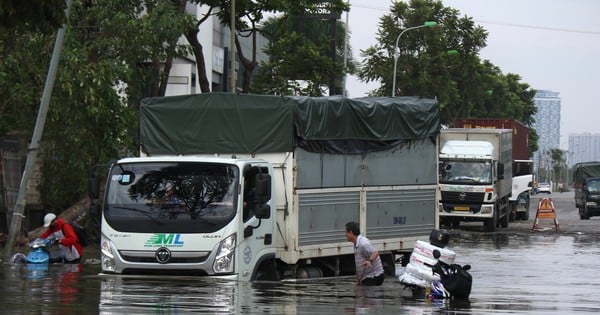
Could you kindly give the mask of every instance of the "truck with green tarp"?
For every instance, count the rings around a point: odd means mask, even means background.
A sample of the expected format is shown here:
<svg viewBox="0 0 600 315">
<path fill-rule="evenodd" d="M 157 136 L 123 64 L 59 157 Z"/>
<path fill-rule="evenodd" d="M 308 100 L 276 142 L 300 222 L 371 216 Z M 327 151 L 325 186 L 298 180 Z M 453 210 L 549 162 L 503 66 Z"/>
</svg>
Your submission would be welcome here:
<svg viewBox="0 0 600 315">
<path fill-rule="evenodd" d="M 440 129 L 440 113 L 436 100 L 413 97 L 372 97 L 352 99 L 341 97 L 299 97 L 210 93 L 205 94 L 143 99 L 140 109 L 140 156 L 118 160 L 110 167 L 101 214 L 101 264 L 103 273 L 128 274 L 190 274 L 246 281 L 277 280 L 351 275 L 355 272 L 353 246 L 345 237 L 345 224 L 349 221 L 358 221 L 362 234 L 368 237 L 380 253 L 387 273 L 392 273 L 397 256 L 409 254 L 416 240 L 427 238 L 432 229 L 438 226 L 435 209 L 438 202 L 437 183 L 437 148 Z"/>
<path fill-rule="evenodd" d="M 590 161 L 588 162 L 582 162 L 574 164 L 573 173 L 574 175 L 575 201 L 576 206 L 579 210 L 580 220 L 587 220 L 592 216 L 600 216 L 600 161 Z"/>
</svg>

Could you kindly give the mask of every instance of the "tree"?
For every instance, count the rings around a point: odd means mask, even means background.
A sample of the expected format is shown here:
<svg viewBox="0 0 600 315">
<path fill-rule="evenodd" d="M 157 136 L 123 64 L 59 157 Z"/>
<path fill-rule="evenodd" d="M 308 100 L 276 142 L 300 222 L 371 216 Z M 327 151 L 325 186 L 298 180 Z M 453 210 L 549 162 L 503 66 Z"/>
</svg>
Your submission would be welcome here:
<svg viewBox="0 0 600 315">
<path fill-rule="evenodd" d="M 564 156 L 565 153 L 566 152 L 558 148 L 554 148 L 547 151 L 547 154 L 550 159 L 553 173 L 552 180 L 555 182 L 561 182 L 565 183 L 566 179 L 562 174 L 566 174 L 566 160 Z"/>
<path fill-rule="evenodd" d="M 442 123 L 452 126 L 457 119 L 462 118 L 504 117 L 516 119 L 531 127 L 535 110 L 533 99 L 535 93 L 526 83 L 520 83 L 520 76 L 513 74 L 504 75 L 499 68 L 488 61 L 479 59 L 479 51 L 486 46 L 487 31 L 474 23 L 473 19 L 466 16 L 460 18 L 458 10 L 443 6 L 442 1 L 432 0 L 413 0 L 408 3 L 402 2 L 393 2 L 389 14 L 383 16 L 380 20 L 376 44 L 361 52 L 365 60 L 358 72 L 359 78 L 365 82 L 380 81 L 382 86 L 371 93 L 375 95 L 390 95 L 395 75 L 396 79 L 396 95 L 412 95 L 437 98 L 442 112 Z M 436 21 L 440 26 L 415 29 L 403 34 L 397 48 L 395 45 L 400 33 L 409 27 L 422 25 L 427 21 Z M 394 53 L 398 53 L 398 72 L 393 74 Z M 454 51 L 458 54 L 448 53 Z"/>
<path fill-rule="evenodd" d="M 158 92 L 161 73 L 156 65 L 172 57 L 187 55 L 186 47 L 175 44 L 189 22 L 189 17 L 178 13 L 169 1 L 129 1 L 108 0 L 99 2 L 75 1 L 72 6 L 67 33 L 41 145 L 42 179 L 38 187 L 41 194 L 42 206 L 48 209 L 64 209 L 86 194 L 88 172 L 92 166 L 135 151 L 134 141 L 137 130 L 136 108 L 127 104 L 139 104 L 140 98 L 152 89 Z M 10 131 L 20 131 L 31 136 L 48 67 L 49 58 L 39 58 L 50 56 L 54 42 L 53 35 L 35 31 L 28 32 L 16 30 L 10 33 L 0 33 L 0 47 L 3 57 L 0 61 L 0 93 L 5 96 L 0 102 L 0 137 Z"/>
<path fill-rule="evenodd" d="M 254 83 L 252 87 L 254 91 L 267 94 L 322 96 L 333 75 L 336 79 L 335 83 L 336 89 L 335 94 L 341 94 L 343 76 L 347 73 L 351 73 L 356 69 L 354 64 L 351 60 L 344 69 L 343 59 L 345 54 L 350 61 L 352 57 L 350 50 L 344 52 L 345 30 L 345 25 L 337 20 L 335 28 L 337 29 L 335 40 L 335 58 L 331 58 L 331 27 L 330 21 L 294 16 L 269 19 L 264 25 L 263 32 L 270 40 L 270 45 L 264 50 L 269 56 L 269 60 L 260 64 Z"/>
<path fill-rule="evenodd" d="M 23 0 L 3 0 L 0 6 L 0 33 L 4 33 L 16 30 L 23 31 L 30 31 L 34 32 L 39 31 L 46 33 L 50 33 L 58 29 L 65 20 L 65 14 L 66 4 L 65 0 L 21 1 Z"/>
</svg>

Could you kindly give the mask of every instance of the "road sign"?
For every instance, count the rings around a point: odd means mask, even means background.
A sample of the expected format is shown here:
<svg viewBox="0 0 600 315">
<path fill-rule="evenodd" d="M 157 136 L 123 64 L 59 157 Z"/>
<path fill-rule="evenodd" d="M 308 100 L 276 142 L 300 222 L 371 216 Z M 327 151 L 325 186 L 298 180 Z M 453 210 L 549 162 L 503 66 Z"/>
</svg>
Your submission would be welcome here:
<svg viewBox="0 0 600 315">
<path fill-rule="evenodd" d="M 551 219 L 554 221 L 554 225 L 557 232 L 559 229 L 559 225 L 556 213 L 556 211 L 551 198 L 542 198 L 539 202 L 534 223 L 532 230 L 537 231 L 541 230 L 539 223 L 540 219 Z"/>
</svg>

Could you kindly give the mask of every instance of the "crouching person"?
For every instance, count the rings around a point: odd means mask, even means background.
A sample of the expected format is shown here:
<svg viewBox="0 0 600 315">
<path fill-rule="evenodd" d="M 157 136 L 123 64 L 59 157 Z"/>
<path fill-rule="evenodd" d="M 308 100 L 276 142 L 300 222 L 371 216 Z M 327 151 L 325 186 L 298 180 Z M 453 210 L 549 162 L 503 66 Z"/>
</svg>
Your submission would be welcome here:
<svg viewBox="0 0 600 315">
<path fill-rule="evenodd" d="M 40 235 L 40 238 L 53 240 L 59 244 L 58 250 L 52 251 L 50 253 L 50 262 L 58 262 L 63 261 L 66 263 L 79 263 L 83 254 L 83 247 L 80 242 L 76 233 L 72 226 L 52 213 L 48 213 L 44 218 L 44 226 L 48 229 Z"/>
</svg>

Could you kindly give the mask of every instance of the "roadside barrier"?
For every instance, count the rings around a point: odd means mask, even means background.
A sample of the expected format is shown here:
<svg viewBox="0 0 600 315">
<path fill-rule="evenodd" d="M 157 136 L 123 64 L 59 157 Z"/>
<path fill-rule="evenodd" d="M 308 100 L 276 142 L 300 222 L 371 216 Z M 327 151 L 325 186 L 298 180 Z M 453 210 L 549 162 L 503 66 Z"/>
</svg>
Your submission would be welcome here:
<svg viewBox="0 0 600 315">
<path fill-rule="evenodd" d="M 537 231 L 541 230 L 539 223 L 540 219 L 553 219 L 556 231 L 559 231 L 559 225 L 557 217 L 555 208 L 551 199 L 552 198 L 542 198 L 539 202 L 537 211 L 532 230 Z"/>
</svg>

